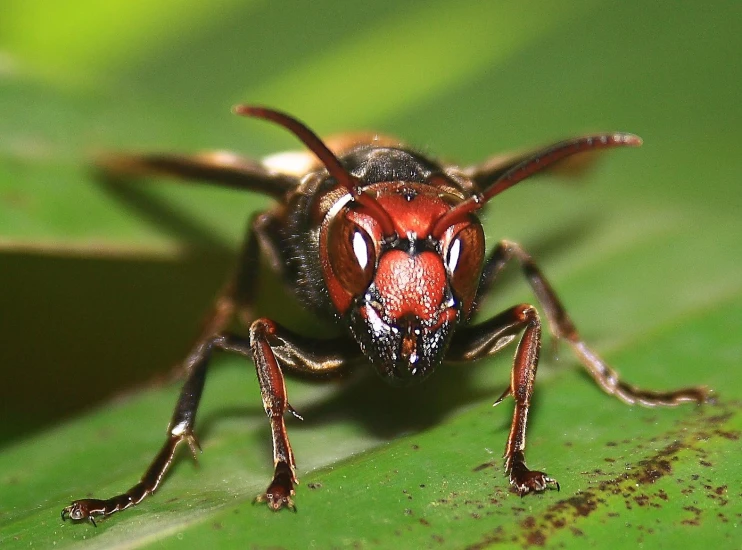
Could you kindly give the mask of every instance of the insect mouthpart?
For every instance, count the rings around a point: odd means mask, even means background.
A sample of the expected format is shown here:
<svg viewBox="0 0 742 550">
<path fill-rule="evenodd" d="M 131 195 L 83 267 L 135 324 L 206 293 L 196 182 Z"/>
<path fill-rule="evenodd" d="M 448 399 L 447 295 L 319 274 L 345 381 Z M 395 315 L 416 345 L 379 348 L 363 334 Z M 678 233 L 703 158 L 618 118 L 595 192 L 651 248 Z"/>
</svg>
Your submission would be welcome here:
<svg viewBox="0 0 742 550">
<path fill-rule="evenodd" d="M 388 322 L 383 319 L 374 302 L 368 302 L 353 310 L 350 317 L 350 328 L 353 335 L 380 375 L 389 383 L 395 386 L 405 386 L 420 382 L 426 379 L 442 361 L 455 327 L 458 313 L 454 308 L 446 309 L 435 326 L 428 326 L 415 316 L 409 314 L 395 322 Z"/>
</svg>

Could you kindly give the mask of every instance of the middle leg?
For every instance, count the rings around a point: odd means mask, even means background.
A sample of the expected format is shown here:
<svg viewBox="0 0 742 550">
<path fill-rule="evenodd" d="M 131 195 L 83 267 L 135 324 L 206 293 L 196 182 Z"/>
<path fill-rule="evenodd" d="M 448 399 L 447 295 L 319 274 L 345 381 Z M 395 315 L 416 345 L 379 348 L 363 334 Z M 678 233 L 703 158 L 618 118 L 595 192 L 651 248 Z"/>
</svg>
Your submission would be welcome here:
<svg viewBox="0 0 742 550">
<path fill-rule="evenodd" d="M 704 387 L 693 387 L 667 391 L 644 390 L 621 380 L 618 373 L 593 351 L 587 345 L 581 338 L 574 324 L 549 282 L 527 252 L 518 244 L 510 241 L 503 240 L 497 246 L 488 260 L 482 276 L 482 281 L 477 296 L 477 303 L 485 296 L 490 289 L 497 275 L 512 258 L 517 259 L 524 274 L 545 312 L 550 330 L 555 338 L 566 341 L 573 350 L 589 374 L 604 391 L 629 404 L 637 403 L 650 407 L 659 405 L 672 406 L 687 402 L 703 403 L 709 400 L 709 391 Z"/>
<path fill-rule="evenodd" d="M 88 519 L 95 525 L 95 517 L 107 516 L 138 504 L 156 491 L 173 461 L 177 449 L 183 442 L 187 442 L 195 456 L 199 447 L 193 430 L 211 356 L 214 349 L 220 349 L 249 355 L 249 346 L 244 344 L 244 339 L 230 334 L 215 335 L 199 343 L 189 355 L 185 362 L 186 369 L 189 374 L 181 392 L 168 428 L 168 435 L 164 444 L 138 483 L 125 492 L 107 499 L 84 498 L 74 501 L 62 511 L 62 520 L 68 517 L 74 520 Z"/>
</svg>

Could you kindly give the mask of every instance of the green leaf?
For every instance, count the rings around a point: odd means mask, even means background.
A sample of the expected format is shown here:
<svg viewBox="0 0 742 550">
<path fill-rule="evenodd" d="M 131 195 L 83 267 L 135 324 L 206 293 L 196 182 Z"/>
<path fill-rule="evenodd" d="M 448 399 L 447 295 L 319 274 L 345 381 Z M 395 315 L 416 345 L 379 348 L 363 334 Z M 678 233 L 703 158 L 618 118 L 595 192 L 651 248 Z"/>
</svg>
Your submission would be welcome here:
<svg viewBox="0 0 742 550">
<path fill-rule="evenodd" d="M 742 427 L 742 245 L 739 74 L 731 62 L 742 48 L 737 4 L 686 7 L 587 1 L 560 6 L 544 0 L 523 8 L 473 2 L 336 4 L 235 2 L 97 3 L 81 0 L 53 13 L 41 2 L 6 2 L 0 24 L 0 303 L 4 324 L 0 360 L 0 544 L 3 548 L 414 547 L 727 548 L 737 544 L 742 478 L 738 464 Z M 628 407 L 598 390 L 565 345 L 542 354 L 528 434 L 528 463 L 558 479 L 562 490 L 520 498 L 510 491 L 500 463 L 512 411 L 512 400 L 491 406 L 508 382 L 513 350 L 472 366 L 444 367 L 419 388 L 395 391 L 362 367 L 342 382 L 321 384 L 289 379 L 290 402 L 307 420 L 287 422 L 299 469 L 296 515 L 250 504 L 271 478 L 270 436 L 252 366 L 241 358 L 219 355 L 209 376 L 196 429 L 203 448 L 197 468 L 184 451 L 155 497 L 93 525 L 60 521 L 59 511 L 74 498 L 112 496 L 135 483 L 161 445 L 179 385 L 155 384 L 183 356 L 214 293 L 227 276 L 249 215 L 270 205 L 265 198 L 202 186 L 152 182 L 114 191 L 97 183 L 86 168 L 94 151 L 234 149 L 252 157 L 297 146 L 286 132 L 229 114 L 235 102 L 261 102 L 293 113 L 322 133 L 373 128 L 463 164 L 594 129 L 634 131 L 646 140 L 643 149 L 610 153 L 582 183 L 546 180 L 516 187 L 495 200 L 483 218 L 490 246 L 502 237 L 519 241 L 532 253 L 559 293 L 585 340 L 631 383 L 654 389 L 704 384 L 716 390 L 717 404 L 651 409 Z M 264 313 L 284 323 L 313 328 L 267 273 L 261 291 Z M 514 268 L 484 307 L 482 317 L 534 298 Z"/>
</svg>

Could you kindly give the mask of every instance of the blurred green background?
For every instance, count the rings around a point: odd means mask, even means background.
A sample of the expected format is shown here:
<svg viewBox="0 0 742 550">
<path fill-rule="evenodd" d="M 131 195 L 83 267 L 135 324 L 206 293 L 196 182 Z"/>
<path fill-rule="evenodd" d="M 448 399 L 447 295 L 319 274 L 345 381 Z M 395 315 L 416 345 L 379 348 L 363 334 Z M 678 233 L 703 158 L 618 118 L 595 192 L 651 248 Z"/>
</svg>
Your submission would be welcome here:
<svg viewBox="0 0 742 550">
<path fill-rule="evenodd" d="M 234 544 L 242 539 L 260 545 L 384 547 L 561 544 L 596 546 L 607 532 L 614 548 L 646 541 L 656 548 L 696 536 L 727 546 L 741 517 L 738 474 L 715 463 L 710 482 L 719 499 L 685 492 L 700 459 L 689 441 L 679 462 L 688 470 L 658 490 L 677 497 L 660 512 L 623 504 L 554 524 L 555 507 L 648 460 L 649 450 L 701 432 L 721 465 L 741 448 L 736 438 L 714 437 L 712 428 L 739 436 L 741 385 L 742 270 L 740 65 L 742 4 L 733 1 L 708 4 L 578 1 L 568 3 L 442 2 L 309 3 L 214 0 L 123 2 L 3 0 L 0 32 L 0 373 L 0 541 L 63 547 L 87 536 L 89 546 Z M 625 407 L 595 390 L 566 349 L 543 357 L 531 427 L 529 461 L 561 480 L 563 492 L 521 500 L 509 493 L 498 468 L 475 474 L 472 467 L 497 459 L 507 433 L 510 404 L 489 408 L 508 380 L 511 352 L 467 370 L 442 372 L 438 380 L 402 396 L 363 376 L 329 387 L 289 381 L 289 394 L 308 422 L 289 425 L 303 481 L 321 478 L 325 493 L 300 486 L 297 517 L 245 506 L 269 478 L 268 436 L 251 367 L 239 359 L 221 359 L 204 396 L 203 468 L 179 467 L 159 496 L 91 532 L 88 525 L 57 525 L 60 507 L 92 490 L 120 491 L 136 480 L 159 444 L 177 392 L 176 386 L 140 390 L 165 376 L 187 348 L 211 299 L 228 274 L 250 213 L 269 204 L 266 198 L 214 188 L 160 182 L 113 190 L 96 183 L 87 166 L 96 151 L 230 149 L 254 158 L 298 145 L 284 130 L 229 114 L 232 104 L 266 104 L 296 115 L 321 134 L 370 129 L 394 135 L 422 150 L 461 164 L 595 130 L 629 130 L 645 138 L 643 149 L 610 153 L 579 183 L 546 180 L 518 187 L 495 199 L 484 219 L 490 246 L 502 237 L 517 240 L 533 253 L 560 293 L 586 339 L 631 381 L 656 388 L 701 383 L 719 389 L 720 409 L 645 410 Z M 483 314 L 533 298 L 514 270 Z M 263 307 L 273 317 L 292 323 L 292 310 L 273 281 L 267 279 Z M 369 472 L 410 472 L 393 501 Z M 410 480 L 439 494 L 408 505 Z M 415 437 L 430 439 L 427 455 L 406 456 Z M 600 455 L 613 438 L 627 443 Z M 464 433 L 474 448 L 449 438 Z"/>
</svg>

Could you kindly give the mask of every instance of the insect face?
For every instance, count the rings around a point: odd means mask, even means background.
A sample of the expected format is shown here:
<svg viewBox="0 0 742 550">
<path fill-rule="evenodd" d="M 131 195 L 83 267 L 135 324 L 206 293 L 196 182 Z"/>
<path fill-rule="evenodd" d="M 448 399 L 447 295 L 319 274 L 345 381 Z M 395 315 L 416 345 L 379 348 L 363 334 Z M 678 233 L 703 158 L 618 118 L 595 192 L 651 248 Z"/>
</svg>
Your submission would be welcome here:
<svg viewBox="0 0 742 550">
<path fill-rule="evenodd" d="M 434 183 L 385 183 L 371 185 L 368 191 L 393 222 L 394 234 L 385 236 L 373 213 L 361 207 L 348 206 L 326 223 L 326 233 L 321 239 L 325 278 L 332 300 L 343 315 L 353 337 L 380 374 L 393 385 L 405 385 L 425 379 L 442 361 L 458 322 L 469 317 L 484 258 L 484 238 L 480 223 L 473 216 L 448 228 L 439 237 L 431 232 L 436 222 L 462 200 Z"/>
</svg>

